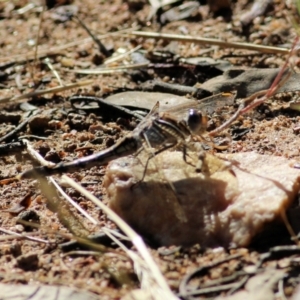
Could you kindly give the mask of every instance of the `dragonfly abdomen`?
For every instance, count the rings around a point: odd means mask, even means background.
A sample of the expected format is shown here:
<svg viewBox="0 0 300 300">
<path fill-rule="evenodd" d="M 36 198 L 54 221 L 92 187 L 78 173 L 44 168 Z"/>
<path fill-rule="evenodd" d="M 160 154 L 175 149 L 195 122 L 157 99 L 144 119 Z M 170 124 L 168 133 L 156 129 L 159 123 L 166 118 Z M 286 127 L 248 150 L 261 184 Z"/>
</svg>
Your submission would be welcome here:
<svg viewBox="0 0 300 300">
<path fill-rule="evenodd" d="M 67 172 L 74 172 L 79 170 L 83 168 L 90 168 L 96 166 L 104 165 L 114 159 L 132 154 L 136 152 L 140 147 L 141 145 L 138 139 L 133 136 L 128 136 L 109 148 L 92 155 L 87 156 L 70 162 L 62 162 L 52 167 L 45 166 L 34 168 L 24 172 L 19 175 L 19 179 L 34 178 L 40 175 L 46 176 L 50 176 L 56 174 L 61 174 Z"/>
</svg>

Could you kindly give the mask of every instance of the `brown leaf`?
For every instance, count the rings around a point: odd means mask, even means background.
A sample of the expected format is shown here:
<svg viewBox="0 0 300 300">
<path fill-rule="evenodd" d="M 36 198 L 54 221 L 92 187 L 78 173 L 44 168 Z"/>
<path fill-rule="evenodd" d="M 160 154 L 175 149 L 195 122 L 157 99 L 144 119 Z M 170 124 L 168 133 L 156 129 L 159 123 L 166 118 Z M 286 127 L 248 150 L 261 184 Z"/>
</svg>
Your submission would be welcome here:
<svg viewBox="0 0 300 300">
<path fill-rule="evenodd" d="M 22 211 L 28 208 L 31 204 L 32 200 L 32 196 L 31 192 L 30 192 L 25 195 L 25 197 L 18 203 L 17 203 L 10 208 L 6 210 L 3 211 L 8 212 L 12 214 L 18 214 Z"/>
</svg>

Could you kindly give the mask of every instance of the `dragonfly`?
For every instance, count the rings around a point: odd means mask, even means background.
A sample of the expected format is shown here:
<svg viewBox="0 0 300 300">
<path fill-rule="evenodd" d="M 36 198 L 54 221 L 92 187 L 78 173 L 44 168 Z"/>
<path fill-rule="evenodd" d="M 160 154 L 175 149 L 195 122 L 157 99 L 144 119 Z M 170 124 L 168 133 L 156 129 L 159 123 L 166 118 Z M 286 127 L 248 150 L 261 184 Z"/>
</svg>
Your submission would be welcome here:
<svg viewBox="0 0 300 300">
<path fill-rule="evenodd" d="M 138 125 L 131 133 L 127 135 L 112 146 L 102 151 L 70 162 L 63 162 L 59 163 L 54 166 L 43 166 L 30 169 L 18 175 L 16 179 L 22 179 L 35 178 L 38 176 L 50 176 L 56 174 L 68 173 L 77 171 L 83 168 L 90 168 L 96 166 L 104 165 L 115 159 L 126 156 L 140 153 L 140 151 L 148 149 L 150 154 L 146 166 L 151 158 L 168 149 L 173 148 L 182 147 L 183 154 L 183 158 L 187 163 L 186 154 L 188 145 L 188 141 L 192 136 L 199 135 L 206 131 L 207 117 L 200 110 L 193 108 L 186 109 L 186 107 L 182 105 L 175 107 L 169 112 L 159 112 L 159 101 L 149 113 Z M 180 119 L 177 115 L 181 116 L 184 108 L 186 117 Z M 209 102 L 204 98 L 203 107 L 207 106 Z M 232 97 L 234 94 L 228 94 L 223 97 Z M 144 176 L 147 168 L 145 167 Z M 177 111 L 181 113 L 176 115 Z M 151 149 L 155 149 L 153 152 Z"/>
</svg>

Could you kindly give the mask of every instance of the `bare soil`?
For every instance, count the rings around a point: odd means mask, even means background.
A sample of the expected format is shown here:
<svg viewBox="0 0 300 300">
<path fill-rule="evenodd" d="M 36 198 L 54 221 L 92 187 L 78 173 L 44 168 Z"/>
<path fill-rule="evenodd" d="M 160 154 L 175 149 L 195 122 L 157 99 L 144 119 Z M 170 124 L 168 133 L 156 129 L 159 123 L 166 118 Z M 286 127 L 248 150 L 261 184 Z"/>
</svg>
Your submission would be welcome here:
<svg viewBox="0 0 300 300">
<path fill-rule="evenodd" d="M 241 17 L 250 10 L 253 3 L 245 0 L 232 1 L 229 8 L 213 12 L 207 3 L 201 5 L 190 18 L 160 24 L 158 20 L 159 14 L 147 21 L 152 6 L 145 0 L 75 1 L 70 4 L 77 10 L 77 16 L 94 34 L 105 36 L 101 40 L 110 53 L 122 53 L 140 45 L 151 62 L 163 65 L 141 69 L 99 75 L 74 73 L 77 69 L 92 70 L 100 67 L 106 58 L 76 18 L 68 19 L 65 12 L 60 14 L 57 10 L 72 1 L 47 1 L 48 7 L 43 8 L 41 1 L 1 1 L 0 6 L 0 106 L 0 137 L 5 136 L 23 121 L 29 119 L 28 123 L 12 137 L 1 141 L 3 145 L 24 136 L 46 160 L 56 163 L 71 160 L 91 154 L 106 148 L 135 127 L 137 121 L 106 114 L 105 111 L 85 113 L 73 107 L 67 98 L 76 94 L 102 97 L 125 89 L 138 89 L 141 83 L 147 79 L 154 79 L 191 86 L 200 81 L 205 81 L 220 74 L 203 74 L 197 78 L 189 68 L 180 68 L 174 64 L 174 56 L 166 57 L 172 53 L 185 58 L 198 56 L 227 60 L 232 66 L 258 68 L 281 68 L 286 60 L 286 55 L 268 54 L 245 50 L 145 38 L 126 35 L 132 29 L 215 38 L 233 42 L 246 42 L 256 44 L 290 48 L 296 35 L 288 16 L 294 13 L 283 1 L 272 0 L 266 11 L 247 26 L 241 27 Z M 115 230 L 115 225 L 96 207 L 73 189 L 65 188 L 66 192 L 95 219 L 100 220 L 100 225 L 96 226 L 84 218 L 74 209 L 58 202 L 51 206 L 36 181 L 23 180 L 0 187 L 0 282 L 7 284 L 40 284 L 69 286 L 92 292 L 101 299 L 120 299 L 130 291 L 140 287 L 130 259 L 125 256 L 122 250 L 103 238 L 100 244 L 105 246 L 104 253 L 78 252 L 65 252 L 59 247 L 60 243 L 69 241 L 73 234 L 84 236 L 99 232 L 102 224 Z M 151 252 L 174 293 L 178 293 L 180 284 L 184 277 L 196 269 L 224 259 L 223 263 L 205 268 L 190 284 L 196 287 L 220 286 L 222 277 L 236 275 L 230 282 L 239 283 L 246 278 L 240 271 L 250 271 L 251 267 L 261 261 L 263 268 L 288 269 L 289 276 L 281 280 L 272 290 L 277 299 L 290 298 L 299 282 L 299 249 L 278 253 L 265 261 L 260 256 L 272 247 L 282 245 L 293 245 L 288 232 L 281 223 L 271 225 L 246 249 L 202 249 L 200 244 L 189 248 L 169 247 L 151 248 Z M 299 130 L 300 118 L 298 112 L 289 108 L 289 101 L 297 100 L 298 94 L 294 92 L 278 94 L 252 112 L 240 118 L 228 132 L 235 138 L 225 153 L 253 151 L 295 159 L 299 159 Z M 0 180 L 12 177 L 36 164 L 25 149 L 13 153 L 1 154 L 0 163 Z M 99 199 L 104 199 L 105 192 L 101 186 L 106 167 L 94 167 L 68 175 L 82 184 Z M 45 90 L 59 86 L 59 78 L 65 85 L 91 79 L 90 85 L 9 102 L 5 98 L 24 94 L 37 90 Z M 226 291 L 219 289 L 194 297 L 203 299 L 226 295 Z M 63 216 L 65 210 L 79 222 L 72 227 Z M 108 66 L 116 66 L 132 63 L 129 55 Z M 40 227 L 34 228 L 20 223 L 20 219 L 37 223 Z M 32 240 L 15 237 L 13 233 L 23 234 L 41 240 Z M 224 120 L 215 116 L 209 125 L 215 127 Z M 48 57 L 53 68 L 60 75 L 58 79 L 45 62 Z M 33 108 L 39 110 L 36 117 L 32 119 L 29 112 Z M 159 58 L 154 56 L 156 50 L 165 55 Z M 299 67 L 299 59 L 295 58 L 295 69 Z M 232 107 L 227 114 L 233 113 L 236 107 Z"/>
</svg>

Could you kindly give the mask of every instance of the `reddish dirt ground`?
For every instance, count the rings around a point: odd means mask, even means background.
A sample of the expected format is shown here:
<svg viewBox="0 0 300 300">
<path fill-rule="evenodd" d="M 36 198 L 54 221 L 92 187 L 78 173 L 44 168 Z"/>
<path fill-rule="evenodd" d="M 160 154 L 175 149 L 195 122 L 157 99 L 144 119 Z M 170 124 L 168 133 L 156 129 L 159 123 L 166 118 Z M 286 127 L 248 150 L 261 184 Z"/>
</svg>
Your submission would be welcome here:
<svg viewBox="0 0 300 300">
<path fill-rule="evenodd" d="M 139 37 L 127 34 L 132 30 L 139 30 L 214 38 L 232 42 L 242 42 L 279 47 L 290 48 L 296 35 L 289 16 L 296 13 L 282 1 L 271 1 L 266 10 L 246 26 L 240 26 L 244 14 L 250 10 L 253 3 L 245 0 L 232 1 L 227 8 L 213 12 L 214 6 L 206 3 L 197 8 L 188 19 L 159 23 L 160 10 L 151 20 L 147 21 L 151 8 L 147 0 L 74 1 L 71 8 L 78 18 L 69 19 L 61 4 L 70 4 L 69 1 L 48 1 L 46 8 L 38 1 L 0 1 L 0 45 L 1 49 L 0 64 L 0 137 L 5 136 L 24 120 L 30 119 L 13 137 L 2 140 L 2 144 L 14 141 L 19 137 L 26 137 L 32 146 L 47 160 L 53 162 L 68 161 L 91 154 L 106 148 L 134 128 L 135 120 L 108 116 L 103 112 L 82 113 L 72 107 L 68 97 L 78 94 L 102 97 L 123 89 L 138 89 L 143 78 L 161 80 L 165 82 L 193 85 L 202 79 L 192 77 L 189 70 L 153 67 L 99 75 L 75 73 L 76 70 L 92 70 L 101 67 L 106 58 L 84 28 L 80 25 L 79 18 L 96 36 L 102 36 L 101 40 L 110 53 L 124 53 L 139 45 L 150 60 L 158 64 L 174 63 L 174 58 L 154 57 L 155 50 L 166 55 L 173 52 L 180 57 L 206 57 L 227 60 L 232 66 L 258 68 L 281 68 L 286 60 L 285 55 L 263 53 L 241 49 L 221 48 L 215 46 Z M 57 244 L 71 240 L 73 234 L 84 236 L 101 231 L 101 226 L 117 228 L 102 211 L 72 188 L 65 188 L 68 195 L 100 223 L 96 226 L 80 215 L 74 208 L 55 200 L 49 204 L 36 181 L 23 180 L 2 186 L 0 192 L 0 283 L 24 285 L 28 284 L 68 286 L 91 292 L 100 299 L 119 299 L 141 287 L 131 261 L 121 249 L 103 239 L 104 252 L 64 252 Z M 200 267 L 207 266 L 188 284 L 202 289 L 232 283 L 230 288 L 204 291 L 193 298 L 187 296 L 183 299 L 211 299 L 243 288 L 246 280 L 254 274 L 253 266 L 261 262 L 259 273 L 272 267 L 278 270 L 287 270 L 288 276 L 280 279 L 269 289 L 276 299 L 290 298 L 299 282 L 299 249 L 288 250 L 263 260 L 261 254 L 274 246 L 291 245 L 290 236 L 283 225 L 275 223 L 258 237 L 249 248 L 225 249 L 202 249 L 200 244 L 189 248 L 171 247 L 150 248 L 151 253 L 174 293 L 178 295 L 180 284 L 185 276 Z M 299 113 L 289 108 L 289 101 L 297 100 L 298 92 L 278 94 L 252 112 L 240 118 L 228 132 L 232 134 L 246 130 L 238 141 L 233 142 L 225 152 L 244 152 L 248 151 L 299 159 Z M 0 180 L 12 177 L 36 164 L 24 148 L 0 156 Z M 95 167 L 68 175 L 82 184 L 99 199 L 105 198 L 105 190 L 101 189 L 106 167 Z M 63 85 L 92 80 L 88 85 L 69 89 L 65 91 L 20 99 L 16 97 L 37 90 L 46 90 L 60 86 L 59 79 Z M 130 56 L 125 57 L 108 65 L 113 67 L 132 63 Z M 39 224 L 38 229 L 23 225 L 19 220 L 32 221 Z M 209 122 L 212 128 L 223 121 L 217 115 Z M 17 237 L 13 233 L 22 234 L 42 240 L 31 240 Z M 60 78 L 44 62 L 47 57 Z M 37 117 L 33 118 L 29 114 L 32 109 L 38 109 Z M 300 61 L 295 57 L 294 64 L 296 71 Z M 231 107 L 227 113 L 232 114 L 237 107 Z M 233 276 L 231 280 L 221 280 L 227 276 Z M 206 80 L 217 75 L 211 75 L 201 80 Z M 209 265 L 223 260 L 220 264 Z M 10 96 L 17 99 L 7 100 Z"/>
</svg>

